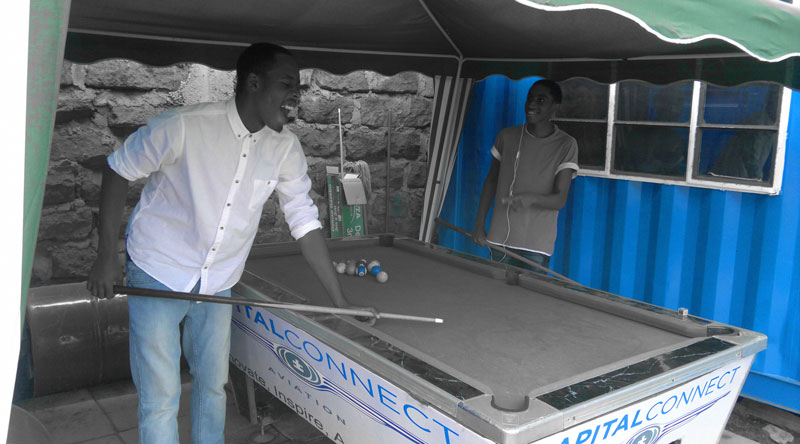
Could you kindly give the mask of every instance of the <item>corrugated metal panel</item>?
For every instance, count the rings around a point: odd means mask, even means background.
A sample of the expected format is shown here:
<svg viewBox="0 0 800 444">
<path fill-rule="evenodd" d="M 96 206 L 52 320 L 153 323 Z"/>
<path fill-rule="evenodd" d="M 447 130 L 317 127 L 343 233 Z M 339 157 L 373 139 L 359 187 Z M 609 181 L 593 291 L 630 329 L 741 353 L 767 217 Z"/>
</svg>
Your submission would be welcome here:
<svg viewBox="0 0 800 444">
<path fill-rule="evenodd" d="M 743 394 L 800 413 L 800 244 L 800 94 L 793 93 L 782 191 L 780 196 L 771 196 L 579 176 L 573 183 L 570 199 L 560 215 L 558 241 L 550 267 L 585 285 L 673 309 L 686 306 L 695 315 L 765 333 L 768 337 L 768 349 L 757 355 Z M 484 157 L 490 146 L 473 146 L 485 143 L 486 133 L 523 121 L 511 111 L 500 111 L 496 114 L 512 113 L 508 118 L 480 120 L 488 112 L 470 109 L 462 138 L 462 150 L 466 152 L 454 171 L 454 187 L 442 215 L 471 231 L 481 185 L 468 177 L 481 170 L 479 182 L 484 179 L 488 166 L 479 166 L 469 159 Z M 519 90 L 527 90 L 529 84 L 493 78 L 490 83 L 478 84 L 471 108 L 483 106 L 521 108 L 518 102 Z M 440 243 L 472 253 L 484 254 L 450 232 L 440 232 Z"/>
</svg>

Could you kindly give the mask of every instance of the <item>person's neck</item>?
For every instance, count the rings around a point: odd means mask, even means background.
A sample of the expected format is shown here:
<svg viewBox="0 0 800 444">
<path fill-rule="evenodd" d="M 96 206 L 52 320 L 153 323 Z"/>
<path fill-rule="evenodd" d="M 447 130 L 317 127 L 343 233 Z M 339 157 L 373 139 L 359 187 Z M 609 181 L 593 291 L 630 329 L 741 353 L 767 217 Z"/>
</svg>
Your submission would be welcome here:
<svg viewBox="0 0 800 444">
<path fill-rule="evenodd" d="M 255 104 L 238 94 L 235 98 L 236 109 L 240 119 L 247 130 L 251 133 L 255 133 L 263 129 L 266 123 L 260 120 L 257 115 Z M 275 130 L 279 132 L 281 130 Z"/>
<path fill-rule="evenodd" d="M 527 124 L 527 131 L 537 138 L 544 138 L 549 136 L 553 134 L 555 130 L 555 126 L 552 122 L 548 120 L 548 121 L 539 122 L 530 124 Z"/>
</svg>

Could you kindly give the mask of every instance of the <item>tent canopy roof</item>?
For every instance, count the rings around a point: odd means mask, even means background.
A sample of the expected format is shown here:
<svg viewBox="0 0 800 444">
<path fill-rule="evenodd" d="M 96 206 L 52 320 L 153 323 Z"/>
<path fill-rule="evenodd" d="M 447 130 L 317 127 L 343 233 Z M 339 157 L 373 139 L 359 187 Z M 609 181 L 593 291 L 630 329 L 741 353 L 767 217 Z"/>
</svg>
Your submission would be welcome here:
<svg viewBox="0 0 800 444">
<path fill-rule="evenodd" d="M 719 84 L 736 84 L 752 80 L 769 80 L 800 88 L 800 63 L 796 63 L 800 46 L 800 8 L 775 0 L 665 0 L 657 2 L 636 0 L 611 0 L 590 3 L 574 0 L 240 0 L 232 1 L 212 0 L 84 0 L 72 2 L 65 58 L 83 64 L 110 58 L 125 58 L 160 66 L 192 61 L 221 69 L 233 69 L 240 49 L 255 41 L 268 41 L 292 48 L 302 67 L 313 67 L 340 74 L 364 68 L 389 75 L 404 71 L 416 71 L 431 75 L 459 75 L 478 79 L 497 73 L 516 79 L 538 74 L 559 79 L 582 75 L 605 83 L 632 77 L 659 83 L 698 77 Z"/>
</svg>

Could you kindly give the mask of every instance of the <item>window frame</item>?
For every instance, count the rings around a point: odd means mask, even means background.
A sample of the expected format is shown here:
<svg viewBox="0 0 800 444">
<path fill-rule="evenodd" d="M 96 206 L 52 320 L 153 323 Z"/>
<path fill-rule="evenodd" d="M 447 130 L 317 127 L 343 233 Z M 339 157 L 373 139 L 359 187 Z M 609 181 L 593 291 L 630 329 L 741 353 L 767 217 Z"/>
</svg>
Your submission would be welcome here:
<svg viewBox="0 0 800 444">
<path fill-rule="evenodd" d="M 618 83 L 610 84 L 606 135 L 605 160 L 603 168 L 579 166 L 578 174 L 583 176 L 627 180 L 631 181 L 683 186 L 771 195 L 779 195 L 781 190 L 785 158 L 786 143 L 792 94 L 790 89 L 781 86 L 778 109 L 779 115 L 775 126 L 759 125 L 715 124 L 699 123 L 701 110 L 704 105 L 706 86 L 704 82 L 695 80 L 693 82 L 691 101 L 691 113 L 688 125 L 689 132 L 687 151 L 687 163 L 685 175 L 682 179 L 673 179 L 651 174 L 628 174 L 613 171 L 615 124 L 634 124 L 649 126 L 685 127 L 686 125 L 674 123 L 627 121 L 616 120 Z M 699 168 L 700 143 L 698 136 L 701 130 L 708 129 L 746 129 L 777 130 L 777 135 L 771 184 L 755 184 L 743 179 L 739 182 L 734 178 L 708 178 L 700 175 Z M 571 122 L 600 123 L 598 119 L 570 118 L 557 117 L 553 119 L 556 124 L 560 121 Z"/>
</svg>

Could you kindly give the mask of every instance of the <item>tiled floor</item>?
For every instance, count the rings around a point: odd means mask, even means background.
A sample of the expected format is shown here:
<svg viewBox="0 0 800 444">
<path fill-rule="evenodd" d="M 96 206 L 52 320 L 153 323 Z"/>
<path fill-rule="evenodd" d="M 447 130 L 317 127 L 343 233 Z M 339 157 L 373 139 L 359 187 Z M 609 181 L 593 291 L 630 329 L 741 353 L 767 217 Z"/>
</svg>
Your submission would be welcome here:
<svg viewBox="0 0 800 444">
<path fill-rule="evenodd" d="M 136 412 L 137 396 L 130 380 L 106 385 L 31 399 L 19 402 L 18 406 L 31 413 L 48 431 L 52 444 L 136 444 L 138 440 Z M 229 444 L 256 444 L 260 443 L 279 444 L 327 444 L 332 443 L 316 429 L 292 411 L 278 402 L 270 404 L 270 415 L 264 427 L 259 424 L 253 425 L 238 411 L 232 390 L 228 389 L 228 406 L 225 435 L 225 442 Z M 190 386 L 188 376 L 184 375 L 178 423 L 181 443 L 190 443 L 190 419 L 188 415 Z M 759 444 L 754 441 L 726 430 L 719 444 Z M 8 444 L 44 444 L 38 443 L 16 442 Z"/>
<path fill-rule="evenodd" d="M 138 398 L 131 381 L 124 381 L 106 385 L 31 399 L 19 402 L 18 406 L 33 414 L 48 431 L 53 444 L 138 444 L 136 408 Z M 229 389 L 225 437 L 225 442 L 229 444 L 252 444 L 259 443 L 282 444 L 296 443 L 323 444 L 331 442 L 312 426 L 288 409 L 280 406 L 272 411 L 272 423 L 265 426 L 263 436 L 260 425 L 251 425 L 248 419 L 239 413 L 232 394 Z M 184 377 L 178 421 L 180 443 L 191 443 L 191 420 L 188 414 L 190 386 L 188 377 Z M 37 443 L 19 443 L 24 444 L 41 444 Z"/>
</svg>

